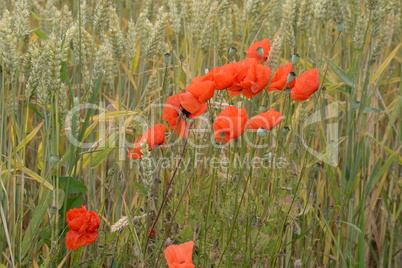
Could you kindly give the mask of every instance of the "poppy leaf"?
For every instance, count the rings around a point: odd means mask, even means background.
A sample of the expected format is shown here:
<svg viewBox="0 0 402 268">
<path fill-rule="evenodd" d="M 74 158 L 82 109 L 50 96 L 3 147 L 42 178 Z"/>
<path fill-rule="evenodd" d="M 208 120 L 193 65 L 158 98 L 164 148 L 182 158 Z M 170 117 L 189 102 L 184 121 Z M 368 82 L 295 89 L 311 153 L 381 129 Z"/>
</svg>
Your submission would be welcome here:
<svg viewBox="0 0 402 268">
<path fill-rule="evenodd" d="M 327 61 L 329 65 L 334 72 L 347 86 L 351 87 L 355 86 L 354 85 L 352 78 L 343 70 L 334 63 L 328 58 L 326 58 Z"/>
<path fill-rule="evenodd" d="M 180 235 L 182 241 L 187 241 L 192 239 L 193 237 L 193 230 L 192 226 L 188 225 L 184 225 L 186 226 L 181 230 Z"/>
<path fill-rule="evenodd" d="M 139 193 L 143 195 L 147 195 L 148 193 L 148 192 L 144 185 L 139 183 L 137 183 L 135 184 L 138 192 Z"/>
<path fill-rule="evenodd" d="M 83 203 L 83 195 L 81 192 L 78 196 L 70 198 L 67 199 L 67 203 L 66 210 L 72 209 L 75 208 L 79 208 Z"/>
<path fill-rule="evenodd" d="M 66 194 L 77 193 L 84 193 L 87 191 L 87 187 L 80 181 L 79 180 L 72 177 L 59 177 L 59 184 L 60 188 L 64 189 L 64 190 Z"/>
</svg>

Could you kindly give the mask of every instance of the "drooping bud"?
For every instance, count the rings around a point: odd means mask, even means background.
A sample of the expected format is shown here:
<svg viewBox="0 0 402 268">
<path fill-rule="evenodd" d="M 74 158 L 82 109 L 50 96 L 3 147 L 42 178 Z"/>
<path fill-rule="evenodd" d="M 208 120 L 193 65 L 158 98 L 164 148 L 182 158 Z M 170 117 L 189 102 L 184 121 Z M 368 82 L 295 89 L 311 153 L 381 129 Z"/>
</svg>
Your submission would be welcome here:
<svg viewBox="0 0 402 268">
<path fill-rule="evenodd" d="M 260 127 L 257 131 L 257 135 L 262 138 L 266 136 L 268 132 L 269 131 L 267 131 L 262 127 Z"/>
</svg>

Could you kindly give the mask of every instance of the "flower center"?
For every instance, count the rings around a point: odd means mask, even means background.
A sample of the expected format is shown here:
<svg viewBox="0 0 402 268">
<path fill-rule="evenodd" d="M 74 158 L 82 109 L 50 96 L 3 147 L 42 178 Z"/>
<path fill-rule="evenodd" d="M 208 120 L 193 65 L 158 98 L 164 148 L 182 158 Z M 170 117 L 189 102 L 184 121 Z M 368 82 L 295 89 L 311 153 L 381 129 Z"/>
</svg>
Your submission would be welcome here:
<svg viewBox="0 0 402 268">
<path fill-rule="evenodd" d="M 187 118 L 191 113 L 186 110 L 185 109 L 181 107 L 180 111 L 180 115 L 183 117 Z"/>
</svg>

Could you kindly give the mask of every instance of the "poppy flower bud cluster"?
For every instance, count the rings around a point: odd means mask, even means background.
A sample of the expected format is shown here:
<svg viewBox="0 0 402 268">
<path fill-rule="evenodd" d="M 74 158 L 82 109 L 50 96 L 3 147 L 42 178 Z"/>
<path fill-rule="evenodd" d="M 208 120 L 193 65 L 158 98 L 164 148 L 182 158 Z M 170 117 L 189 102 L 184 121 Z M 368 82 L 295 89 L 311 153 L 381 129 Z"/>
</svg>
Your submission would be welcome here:
<svg viewBox="0 0 402 268">
<path fill-rule="evenodd" d="M 162 118 L 168 125 L 169 130 L 181 137 L 186 138 L 192 125 L 198 117 L 208 109 L 207 101 L 213 98 L 216 90 L 226 90 L 231 97 L 242 95 L 246 98 L 252 98 L 259 94 L 266 88 L 267 92 L 280 91 L 290 89 L 290 99 L 300 102 L 307 100 L 319 87 L 319 74 L 318 69 L 310 69 L 303 73 L 298 78 L 292 66 L 300 59 L 297 54 L 293 57 L 292 61 L 276 69 L 275 74 L 271 77 L 271 71 L 269 67 L 264 65 L 270 53 L 270 39 L 265 39 L 254 43 L 246 51 L 246 59 L 214 68 L 203 76 L 193 78 L 192 82 L 184 90 L 175 95 L 168 97 L 163 112 Z M 264 137 L 269 130 L 277 126 L 281 122 L 282 114 L 272 109 L 261 113 L 249 120 L 246 108 L 239 109 L 233 106 L 229 106 L 218 115 L 213 123 L 214 135 L 215 139 L 224 143 L 230 142 L 238 138 L 248 129 L 257 132 L 258 136 Z M 129 152 L 128 157 L 136 159 L 141 158 L 140 145 L 142 141 L 146 140 L 150 151 L 155 147 L 163 144 L 165 129 L 163 124 L 158 124 L 145 131 L 134 143 L 134 148 Z"/>
</svg>

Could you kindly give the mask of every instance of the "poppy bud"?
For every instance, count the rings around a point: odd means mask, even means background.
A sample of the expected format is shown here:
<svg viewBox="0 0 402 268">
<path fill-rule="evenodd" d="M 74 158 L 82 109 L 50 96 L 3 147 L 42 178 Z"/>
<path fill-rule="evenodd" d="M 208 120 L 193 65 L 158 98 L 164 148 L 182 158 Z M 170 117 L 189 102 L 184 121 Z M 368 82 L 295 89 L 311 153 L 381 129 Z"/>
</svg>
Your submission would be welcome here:
<svg viewBox="0 0 402 268">
<path fill-rule="evenodd" d="M 266 136 L 268 132 L 269 131 L 267 131 L 262 127 L 260 127 L 257 131 L 257 135 L 262 138 Z"/>
<path fill-rule="evenodd" d="M 344 24 L 342 22 L 338 22 L 340 23 L 337 23 L 336 28 L 339 33 L 343 32 L 344 30 Z"/>
<path fill-rule="evenodd" d="M 299 61 L 300 57 L 297 53 L 293 55 L 291 60 L 293 64 L 295 64 Z"/>
<path fill-rule="evenodd" d="M 58 212 L 58 208 L 54 206 L 51 206 L 49 210 L 49 212 L 53 215 L 57 213 Z"/>
<path fill-rule="evenodd" d="M 264 54 L 264 49 L 262 47 L 258 47 L 256 50 L 259 56 L 260 54 L 261 58 Z"/>
<path fill-rule="evenodd" d="M 268 152 L 264 154 L 268 159 L 271 159 L 273 155 L 273 153 L 272 152 Z"/>
<path fill-rule="evenodd" d="M 165 53 L 164 56 L 164 62 L 167 66 L 171 61 L 171 55 L 169 53 Z"/>
<path fill-rule="evenodd" d="M 288 127 L 284 127 L 283 130 L 283 135 L 285 136 L 290 132 L 290 128 Z"/>
<path fill-rule="evenodd" d="M 319 171 L 322 167 L 322 164 L 321 164 L 317 162 L 317 164 L 316 162 L 313 166 L 313 170 L 315 171 Z"/>
<path fill-rule="evenodd" d="M 115 171 L 112 167 L 111 169 L 109 169 L 107 173 L 108 175 L 108 177 L 112 177 L 115 173 Z"/>
<path fill-rule="evenodd" d="M 186 120 L 187 124 L 192 125 L 194 123 L 195 119 L 193 118 L 186 118 Z"/>
<path fill-rule="evenodd" d="M 173 241 L 169 238 L 168 237 L 165 243 L 166 248 L 167 247 L 173 244 Z"/>
<path fill-rule="evenodd" d="M 267 107 L 265 105 L 261 105 L 259 108 L 259 113 L 263 113 L 267 111 Z"/>
<path fill-rule="evenodd" d="M 57 164 L 60 160 L 60 157 L 58 155 L 55 155 L 51 156 L 49 161 L 52 166 Z"/>
<path fill-rule="evenodd" d="M 228 56 L 231 57 L 235 55 L 237 51 L 237 48 L 233 47 L 232 47 L 228 49 Z"/>
<path fill-rule="evenodd" d="M 287 78 L 287 84 L 288 84 L 294 80 L 296 76 L 296 73 L 294 72 L 290 72 Z"/>
<path fill-rule="evenodd" d="M 354 101 L 356 102 L 351 103 L 351 107 L 354 111 L 355 110 L 359 109 L 360 105 L 360 102 L 358 101 Z"/>
</svg>

